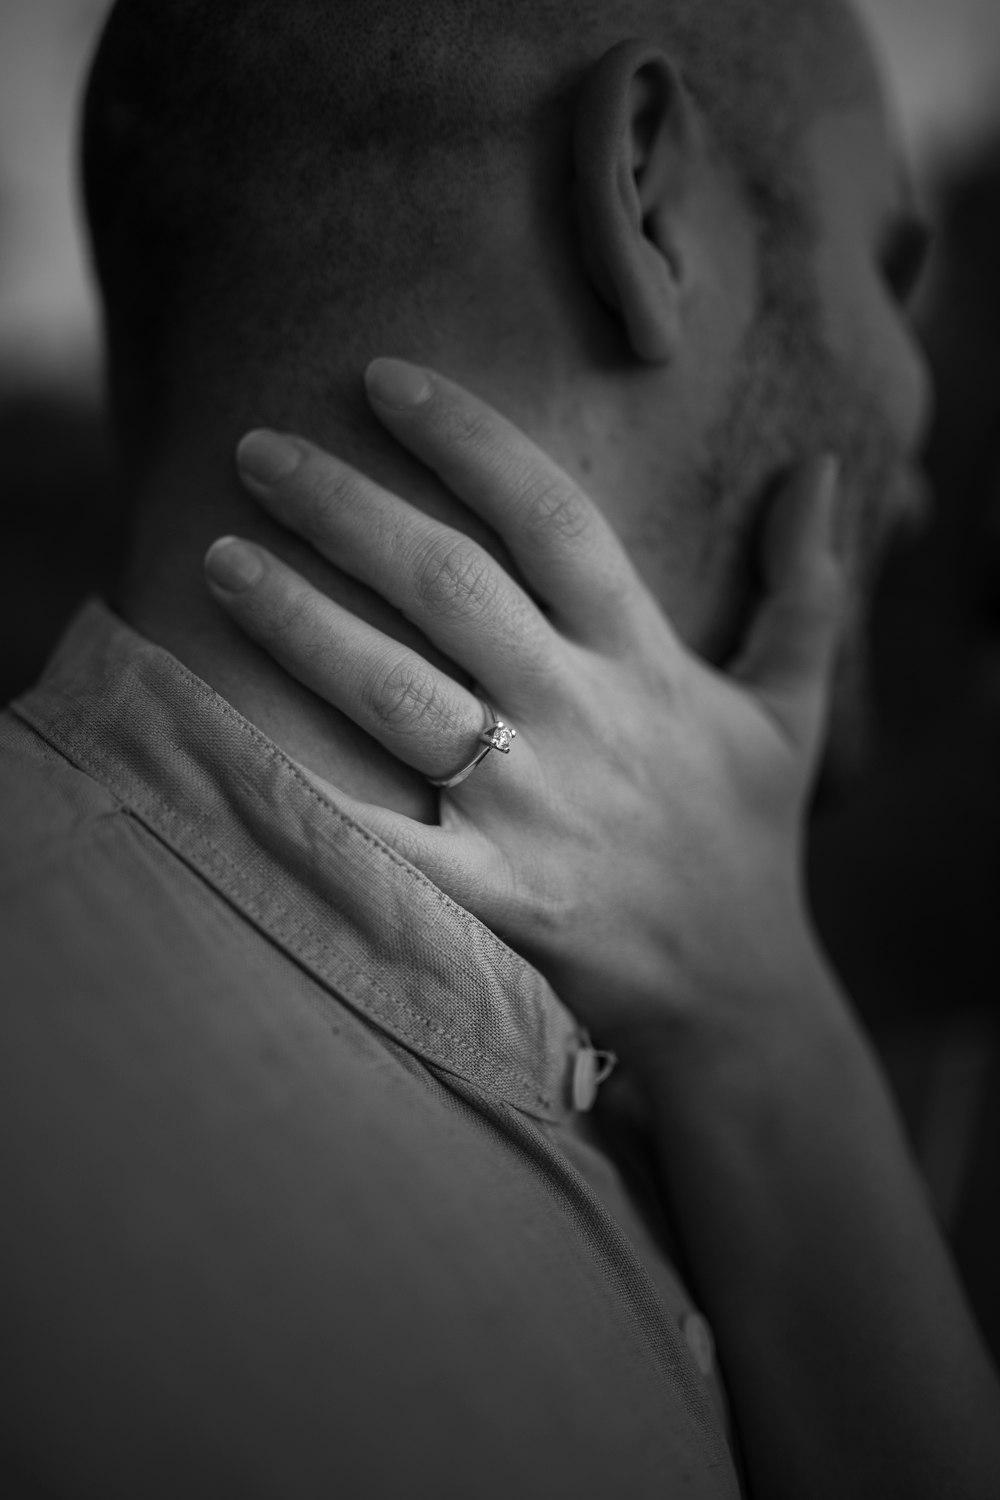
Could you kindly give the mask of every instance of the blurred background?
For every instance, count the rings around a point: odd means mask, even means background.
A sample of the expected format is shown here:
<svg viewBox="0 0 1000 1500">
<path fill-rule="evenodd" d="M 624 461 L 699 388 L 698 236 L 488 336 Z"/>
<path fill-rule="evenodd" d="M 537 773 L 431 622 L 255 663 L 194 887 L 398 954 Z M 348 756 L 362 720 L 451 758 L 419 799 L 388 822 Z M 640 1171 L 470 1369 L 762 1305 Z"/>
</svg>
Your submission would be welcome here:
<svg viewBox="0 0 1000 1500">
<path fill-rule="evenodd" d="M 933 1200 L 986 1333 L 1000 1357 L 1000 1078 L 998 952 L 1000 929 L 1000 0 L 861 0 L 877 37 L 921 190 L 938 231 L 916 315 L 938 382 L 938 415 L 926 458 L 938 496 L 934 518 L 924 534 L 900 542 L 883 578 L 872 628 L 879 724 L 870 767 L 851 798 L 817 819 L 809 875 L 818 925 L 889 1073 Z M 31 682 L 76 603 L 109 582 L 116 568 L 123 504 L 101 415 L 99 345 L 74 193 L 75 126 L 83 71 L 109 0 L 2 0 L 0 7 L 0 452 L 3 517 L 0 546 L 0 692 L 4 701 Z"/>
</svg>

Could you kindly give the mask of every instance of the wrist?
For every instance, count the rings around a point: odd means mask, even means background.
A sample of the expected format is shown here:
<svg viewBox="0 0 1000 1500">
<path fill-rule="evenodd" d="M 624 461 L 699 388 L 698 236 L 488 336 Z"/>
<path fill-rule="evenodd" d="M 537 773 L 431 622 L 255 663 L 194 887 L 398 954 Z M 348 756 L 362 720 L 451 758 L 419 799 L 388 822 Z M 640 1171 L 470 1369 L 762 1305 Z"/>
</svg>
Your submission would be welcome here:
<svg viewBox="0 0 1000 1500">
<path fill-rule="evenodd" d="M 793 938 L 783 937 L 779 954 L 754 964 L 711 969 L 706 964 L 701 981 L 686 980 L 681 993 L 672 985 L 669 1000 L 647 1010 L 648 1020 L 612 1037 L 610 1044 L 630 1071 L 658 1090 L 724 1078 L 776 1076 L 789 1069 L 800 1071 L 807 1058 L 829 1055 L 830 1049 L 867 1050 L 844 993 L 821 949 L 806 927 Z"/>
</svg>

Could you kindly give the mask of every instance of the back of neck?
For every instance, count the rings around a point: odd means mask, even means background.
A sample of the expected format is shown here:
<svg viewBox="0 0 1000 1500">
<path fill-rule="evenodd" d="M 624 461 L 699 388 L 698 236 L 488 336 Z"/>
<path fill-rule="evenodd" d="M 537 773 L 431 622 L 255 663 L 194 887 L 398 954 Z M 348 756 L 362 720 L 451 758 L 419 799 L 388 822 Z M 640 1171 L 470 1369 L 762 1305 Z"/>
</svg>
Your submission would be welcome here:
<svg viewBox="0 0 1000 1500">
<path fill-rule="evenodd" d="M 430 648 L 425 638 L 381 599 L 332 565 L 290 532 L 276 525 L 244 492 L 234 472 L 232 453 L 244 427 L 222 433 L 208 445 L 179 447 L 145 476 L 136 499 L 131 545 L 124 577 L 113 601 L 122 616 L 141 634 L 172 653 L 297 762 L 351 796 L 427 822 L 437 821 L 437 795 L 421 775 L 392 756 L 339 711 L 299 683 L 235 627 L 211 595 L 203 579 L 202 561 L 209 546 L 219 535 L 234 534 L 258 542 L 307 577 L 321 591 L 394 638 L 409 644 L 461 681 L 461 671 Z M 365 450 L 354 435 L 305 428 L 297 429 L 378 479 L 380 483 L 477 536 L 495 551 L 496 539 L 405 454 L 390 452 L 389 443 Z M 335 641 L 331 651 L 331 671 L 336 661 Z"/>
</svg>

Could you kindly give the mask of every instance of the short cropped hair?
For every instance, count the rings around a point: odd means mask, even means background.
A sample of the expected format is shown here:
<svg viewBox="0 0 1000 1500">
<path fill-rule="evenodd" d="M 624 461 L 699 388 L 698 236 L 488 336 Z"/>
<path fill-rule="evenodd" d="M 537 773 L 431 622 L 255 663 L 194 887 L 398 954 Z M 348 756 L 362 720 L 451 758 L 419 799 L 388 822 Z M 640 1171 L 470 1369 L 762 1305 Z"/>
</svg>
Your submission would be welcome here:
<svg viewBox="0 0 1000 1500">
<path fill-rule="evenodd" d="M 629 36 L 643 36 L 671 51 L 722 152 L 730 158 L 763 217 L 777 213 L 795 175 L 789 170 L 804 111 L 814 108 L 816 81 L 800 85 L 802 46 L 822 46 L 821 27 L 840 9 L 837 0 L 117 0 L 99 46 L 86 95 L 83 137 L 84 195 L 98 277 L 105 305 L 112 394 L 126 428 L 148 427 L 154 409 L 195 348 L 228 350 L 234 368 L 266 350 L 291 349 L 331 304 L 345 304 L 368 318 L 463 270 L 476 203 L 526 165 L 541 138 L 565 139 L 581 80 L 607 47 Z"/>
</svg>

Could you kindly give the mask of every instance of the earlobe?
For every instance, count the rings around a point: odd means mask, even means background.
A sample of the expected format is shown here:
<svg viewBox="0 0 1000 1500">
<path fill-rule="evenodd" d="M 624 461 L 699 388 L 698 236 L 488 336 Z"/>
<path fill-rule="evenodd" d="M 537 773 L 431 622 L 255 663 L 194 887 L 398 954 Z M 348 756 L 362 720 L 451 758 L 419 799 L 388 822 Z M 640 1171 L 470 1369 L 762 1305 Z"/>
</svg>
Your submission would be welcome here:
<svg viewBox="0 0 1000 1500">
<path fill-rule="evenodd" d="M 596 292 L 620 317 L 633 352 L 646 363 L 667 364 L 675 359 L 682 334 L 682 307 L 686 283 L 686 268 L 679 222 L 697 143 L 693 109 L 681 78 L 667 56 L 648 42 L 627 41 L 606 52 L 588 79 L 578 105 L 575 138 L 578 223 L 585 265 Z"/>
</svg>

